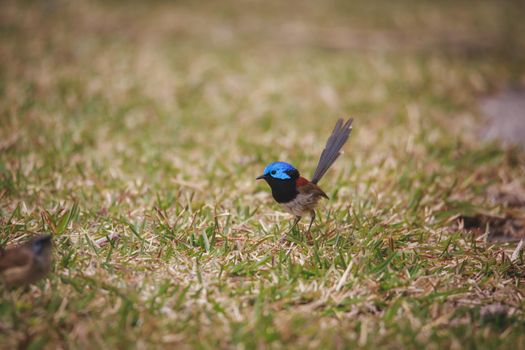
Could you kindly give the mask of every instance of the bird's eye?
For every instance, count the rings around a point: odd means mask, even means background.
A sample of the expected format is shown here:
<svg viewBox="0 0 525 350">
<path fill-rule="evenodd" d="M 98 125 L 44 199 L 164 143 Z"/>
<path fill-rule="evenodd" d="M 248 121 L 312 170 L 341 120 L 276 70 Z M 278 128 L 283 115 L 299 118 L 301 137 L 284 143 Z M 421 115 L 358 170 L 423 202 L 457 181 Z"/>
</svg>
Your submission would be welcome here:
<svg viewBox="0 0 525 350">
<path fill-rule="evenodd" d="M 276 170 L 274 170 L 270 172 L 272 173 L 270 174 L 275 175 L 276 174 Z"/>
</svg>

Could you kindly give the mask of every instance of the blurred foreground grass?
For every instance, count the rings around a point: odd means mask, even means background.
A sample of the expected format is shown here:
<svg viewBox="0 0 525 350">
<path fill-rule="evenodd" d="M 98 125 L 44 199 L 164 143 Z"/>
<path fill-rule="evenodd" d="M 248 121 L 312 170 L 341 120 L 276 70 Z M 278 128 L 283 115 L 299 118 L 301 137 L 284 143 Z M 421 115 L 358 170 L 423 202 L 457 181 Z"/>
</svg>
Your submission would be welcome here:
<svg viewBox="0 0 525 350">
<path fill-rule="evenodd" d="M 29 290 L 0 291 L 0 347 L 101 348 L 197 347 L 202 348 L 344 348 L 363 347 L 416 348 L 523 348 L 525 343 L 524 257 L 513 263 L 508 259 L 516 244 L 494 244 L 453 225 L 455 215 L 478 213 L 504 214 L 509 208 L 489 199 L 489 189 L 510 185 L 525 187 L 524 152 L 480 141 L 477 98 L 524 80 L 525 25 L 519 15 L 524 8 L 518 1 L 368 2 L 365 6 L 346 2 L 257 1 L 212 3 L 171 2 L 3 1 L 0 16 L 0 243 L 15 243 L 37 232 L 53 232 L 56 244 L 54 274 Z M 278 159 L 292 162 L 309 178 L 336 117 L 354 116 L 354 131 L 343 155 L 320 184 L 332 198 L 319 209 L 312 247 L 295 231 L 293 248 L 279 245 L 278 238 L 289 226 L 292 218 L 279 212 L 264 184 L 253 181 L 267 163 Z M 100 248 L 94 241 L 109 236 L 119 239 Z"/>
</svg>

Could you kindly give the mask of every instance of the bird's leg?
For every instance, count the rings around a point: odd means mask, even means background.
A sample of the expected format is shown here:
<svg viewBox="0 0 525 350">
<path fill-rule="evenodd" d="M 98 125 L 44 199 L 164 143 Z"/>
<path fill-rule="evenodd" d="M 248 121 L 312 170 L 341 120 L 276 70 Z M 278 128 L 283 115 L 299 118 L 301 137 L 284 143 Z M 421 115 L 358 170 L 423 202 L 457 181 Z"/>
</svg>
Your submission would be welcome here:
<svg viewBox="0 0 525 350">
<path fill-rule="evenodd" d="M 315 211 L 313 209 L 311 212 L 311 220 L 309 224 L 308 228 L 305 234 L 308 241 L 309 242 L 311 243 L 313 239 L 312 240 L 311 229 L 312 225 L 316 217 Z"/>
<path fill-rule="evenodd" d="M 290 230 L 282 235 L 281 237 L 281 241 L 283 244 L 286 240 L 288 234 L 291 233 L 301 219 L 301 216 L 296 216 L 296 217 L 292 226 Z"/>
<path fill-rule="evenodd" d="M 293 231 L 293 230 L 298 223 L 301 219 L 303 217 L 299 216 L 296 216 L 296 218 L 293 225 L 292 226 L 290 230 L 290 232 Z"/>
</svg>

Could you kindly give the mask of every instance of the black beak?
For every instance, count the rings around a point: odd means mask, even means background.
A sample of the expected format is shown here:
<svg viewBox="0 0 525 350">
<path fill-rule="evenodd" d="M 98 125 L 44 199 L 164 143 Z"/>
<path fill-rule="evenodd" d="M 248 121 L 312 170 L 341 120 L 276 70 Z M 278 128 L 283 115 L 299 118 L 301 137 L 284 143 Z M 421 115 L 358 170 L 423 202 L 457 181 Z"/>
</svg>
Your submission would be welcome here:
<svg viewBox="0 0 525 350">
<path fill-rule="evenodd" d="M 261 175 L 257 177 L 256 180 L 265 179 L 265 175 Z"/>
</svg>

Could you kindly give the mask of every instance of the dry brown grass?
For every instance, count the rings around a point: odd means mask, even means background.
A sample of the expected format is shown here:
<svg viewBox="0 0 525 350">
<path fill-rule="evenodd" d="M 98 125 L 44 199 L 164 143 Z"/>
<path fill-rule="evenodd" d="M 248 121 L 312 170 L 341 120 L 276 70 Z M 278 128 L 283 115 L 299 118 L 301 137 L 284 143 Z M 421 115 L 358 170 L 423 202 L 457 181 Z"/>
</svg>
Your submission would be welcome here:
<svg viewBox="0 0 525 350">
<path fill-rule="evenodd" d="M 518 348 L 524 344 L 523 257 L 509 261 L 516 243 L 491 243 L 452 222 L 460 215 L 505 215 L 510 208 L 493 193 L 510 185 L 524 188 L 524 151 L 479 141 L 477 99 L 513 81 L 523 81 L 524 35 L 523 23 L 518 16 L 520 3 L 470 2 L 415 3 L 410 1 L 368 3 L 365 7 L 346 3 L 251 2 L 212 4 L 172 3 L 25 2 L 6 1 L 2 4 L 0 54 L 0 241 L 9 244 L 41 231 L 53 232 L 56 244 L 54 274 L 29 290 L 0 291 L 0 343 L 2 347 L 103 348 L 351 348 L 355 347 L 420 348 Z M 253 181 L 265 164 L 276 159 L 291 161 L 309 177 L 333 121 L 342 114 L 355 117 L 355 127 L 346 151 L 321 184 L 332 199 L 319 209 L 315 245 L 308 245 L 297 231 L 291 248 L 279 245 L 278 238 L 290 226 L 290 216 L 276 211 L 266 187 Z M 118 238 L 99 247 L 104 237 Z M 512 209 L 523 213 L 523 205 Z"/>
</svg>

